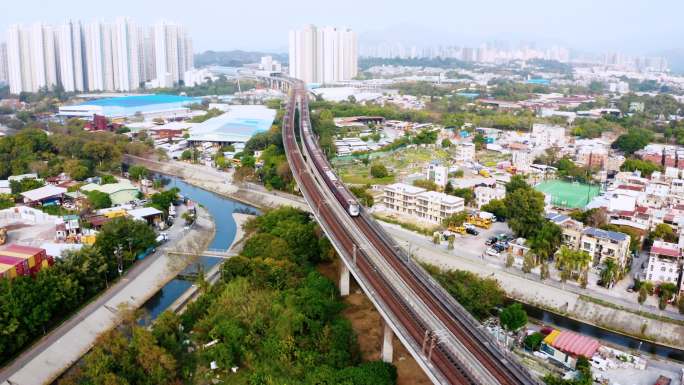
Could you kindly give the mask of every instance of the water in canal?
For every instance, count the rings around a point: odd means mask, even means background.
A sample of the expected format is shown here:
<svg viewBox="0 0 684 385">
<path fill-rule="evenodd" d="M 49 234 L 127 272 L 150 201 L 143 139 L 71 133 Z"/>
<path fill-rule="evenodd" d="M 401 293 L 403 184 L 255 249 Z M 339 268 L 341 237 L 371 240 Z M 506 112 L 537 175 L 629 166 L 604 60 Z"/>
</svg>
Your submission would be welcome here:
<svg viewBox="0 0 684 385">
<path fill-rule="evenodd" d="M 213 217 L 215 224 L 216 234 L 208 248 L 227 249 L 233 242 L 236 232 L 236 224 L 232 215 L 233 211 L 258 214 L 258 210 L 252 207 L 229 199 L 188 184 L 175 177 L 163 176 L 169 182 L 167 188 L 177 187 L 183 196 L 205 207 Z M 145 303 L 143 307 L 149 315 L 149 320 L 153 320 L 168 307 L 191 286 L 191 282 L 177 278 L 171 281 Z M 220 258 L 203 256 L 194 264 L 190 265 L 181 274 L 195 272 L 199 263 L 206 272 L 219 262 Z"/>
<path fill-rule="evenodd" d="M 546 325 L 553 326 L 590 336 L 615 346 L 625 348 L 634 352 L 638 351 L 642 353 L 645 353 L 675 361 L 684 362 L 684 351 L 679 349 L 671 348 L 617 333 L 601 328 L 574 320 L 551 312 L 527 305 L 523 304 L 523 306 L 530 317 L 540 321 Z"/>
</svg>

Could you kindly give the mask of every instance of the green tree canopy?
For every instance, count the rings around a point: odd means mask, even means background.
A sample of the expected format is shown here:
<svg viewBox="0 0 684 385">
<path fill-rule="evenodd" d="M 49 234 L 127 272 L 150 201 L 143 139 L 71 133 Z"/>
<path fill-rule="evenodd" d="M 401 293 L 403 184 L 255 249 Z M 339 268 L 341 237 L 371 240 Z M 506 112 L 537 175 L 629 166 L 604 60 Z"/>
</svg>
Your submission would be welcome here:
<svg viewBox="0 0 684 385">
<path fill-rule="evenodd" d="M 111 199 L 109 194 L 94 190 L 87 193 L 87 198 L 92 208 L 96 210 L 111 207 L 112 203 Z"/>
<path fill-rule="evenodd" d="M 525 311 L 520 303 L 515 303 L 510 305 L 505 308 L 500 312 L 499 317 L 501 324 L 505 329 L 511 331 L 515 331 L 526 325 L 528 320 L 527 315 Z"/>
</svg>

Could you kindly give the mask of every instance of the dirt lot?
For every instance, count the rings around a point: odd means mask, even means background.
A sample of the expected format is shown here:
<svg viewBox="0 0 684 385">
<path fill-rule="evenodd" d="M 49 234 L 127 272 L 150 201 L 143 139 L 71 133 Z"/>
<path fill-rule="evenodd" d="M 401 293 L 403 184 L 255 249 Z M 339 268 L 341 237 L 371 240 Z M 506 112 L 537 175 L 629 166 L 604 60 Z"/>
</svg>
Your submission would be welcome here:
<svg viewBox="0 0 684 385">
<path fill-rule="evenodd" d="M 347 307 L 342 314 L 350 320 L 358 338 L 361 353 L 364 360 L 376 360 L 380 359 L 383 331 L 383 322 L 380 315 L 375 309 L 370 301 L 361 290 L 352 279 L 350 295 L 344 298 Z M 427 385 L 431 383 L 420 367 L 397 338 L 394 337 L 394 359 L 393 364 L 397 367 L 398 377 L 397 385 Z M 318 269 L 321 273 L 335 282 L 338 282 L 339 259 L 332 263 L 323 265 L 319 265 Z"/>
</svg>

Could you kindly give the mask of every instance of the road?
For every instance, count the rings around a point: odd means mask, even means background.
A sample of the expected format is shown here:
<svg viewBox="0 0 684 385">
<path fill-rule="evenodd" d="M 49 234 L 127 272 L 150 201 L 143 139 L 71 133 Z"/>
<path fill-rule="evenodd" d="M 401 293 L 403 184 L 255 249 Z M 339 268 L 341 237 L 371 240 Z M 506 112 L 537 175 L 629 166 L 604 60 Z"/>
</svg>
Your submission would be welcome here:
<svg viewBox="0 0 684 385">
<path fill-rule="evenodd" d="M 184 249 L 206 246 L 197 244 L 209 235 L 207 244 L 214 232 L 213 222 L 207 212 L 204 210 L 191 230 L 184 230 L 184 221 L 179 219 L 167 231 L 170 240 L 158 248 L 156 252 L 136 264 L 118 281 L 103 293 L 55 329 L 35 343 L 0 372 L 0 385 L 41 385 L 53 381 L 90 349 L 98 336 L 115 325 L 119 318 L 119 310 L 121 306 L 139 307 L 181 269 L 184 262 L 163 252 L 168 249 Z M 184 208 L 179 211 L 178 219 L 182 214 Z"/>
<path fill-rule="evenodd" d="M 572 293 L 576 295 L 584 295 L 621 306 L 634 311 L 649 311 L 654 314 L 660 314 L 660 310 L 656 307 L 655 303 L 641 306 L 636 302 L 636 293 L 627 293 L 623 290 L 618 293 L 619 287 L 609 290 L 594 284 L 585 289 L 574 283 L 569 282 L 564 284 L 554 279 L 546 280 L 542 282 L 537 274 L 526 274 L 516 268 L 505 268 L 505 260 L 503 256 L 499 257 L 490 256 L 483 253 L 485 249 L 484 241 L 490 233 L 506 232 L 507 227 L 498 227 L 493 231 L 483 233 L 478 237 L 466 236 L 455 241 L 458 246 L 455 250 L 448 250 L 445 242 L 440 245 L 436 245 L 425 236 L 402 228 L 398 226 L 381 222 L 385 228 L 394 238 L 412 246 L 412 252 L 426 262 L 433 263 L 447 269 L 462 269 L 467 268 L 472 271 L 478 271 L 481 275 L 504 274 L 508 277 L 506 281 L 517 282 L 509 287 L 504 283 L 504 289 L 509 290 L 513 287 L 517 290 L 523 290 L 531 281 L 545 286 L 549 289 L 558 289 L 551 292 Z M 670 310 L 662 313 L 675 320 L 684 320 L 684 315 Z M 551 265 L 550 269 L 553 276 L 559 276 Z M 539 293 L 528 293 L 529 296 L 538 297 Z"/>
</svg>

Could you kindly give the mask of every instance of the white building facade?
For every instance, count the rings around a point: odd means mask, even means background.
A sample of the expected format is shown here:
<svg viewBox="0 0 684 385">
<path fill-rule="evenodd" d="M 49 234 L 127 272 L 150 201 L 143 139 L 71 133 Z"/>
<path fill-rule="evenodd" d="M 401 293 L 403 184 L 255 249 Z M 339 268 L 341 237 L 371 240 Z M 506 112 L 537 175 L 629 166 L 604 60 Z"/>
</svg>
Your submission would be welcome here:
<svg viewBox="0 0 684 385">
<path fill-rule="evenodd" d="M 347 28 L 325 27 L 319 28 L 313 25 L 309 25 L 299 30 L 293 30 L 289 32 L 289 70 L 290 76 L 303 80 L 308 83 L 329 83 L 350 80 L 358 75 L 358 45 L 356 33 Z"/>
<path fill-rule="evenodd" d="M 465 207 L 463 198 L 448 195 L 401 183 L 396 183 L 384 187 L 383 203 L 387 209 L 402 214 L 415 217 L 422 220 L 433 223 L 441 223 L 443 220 L 456 213 L 464 211 Z"/>
<path fill-rule="evenodd" d="M 12 95 L 24 92 L 37 92 L 45 88 L 50 89 L 59 85 L 67 92 L 88 91 L 130 91 L 138 89 L 146 82 L 159 79 L 154 85 L 161 87 L 170 87 L 182 82 L 184 74 L 194 67 L 192 41 L 183 26 L 163 22 L 152 28 L 141 27 L 128 18 L 120 18 L 112 23 L 96 21 L 83 25 L 79 22 L 69 21 L 61 25 L 51 26 L 38 23 L 28 27 L 13 25 L 7 31 L 7 78 Z"/>
<path fill-rule="evenodd" d="M 0 43 L 0 83 L 8 83 L 8 71 L 7 44 L 5 43 Z"/>
</svg>

